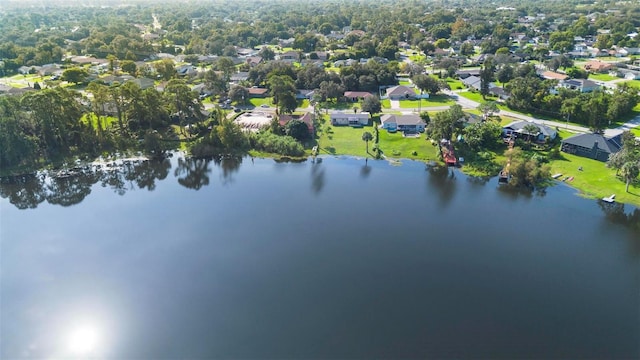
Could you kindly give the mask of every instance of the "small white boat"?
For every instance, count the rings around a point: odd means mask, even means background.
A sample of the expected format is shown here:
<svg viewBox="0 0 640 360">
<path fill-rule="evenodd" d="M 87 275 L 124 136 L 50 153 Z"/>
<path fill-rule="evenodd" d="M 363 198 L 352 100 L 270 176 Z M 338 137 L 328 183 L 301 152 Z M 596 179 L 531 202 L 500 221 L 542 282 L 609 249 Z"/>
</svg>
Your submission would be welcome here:
<svg viewBox="0 0 640 360">
<path fill-rule="evenodd" d="M 606 197 L 602 198 L 602 201 L 609 203 L 611 203 L 615 202 L 615 194 L 613 194 L 609 197 Z"/>
<path fill-rule="evenodd" d="M 554 179 L 557 179 L 561 177 L 563 175 L 560 173 L 559 173 L 552 175 L 553 180 Z"/>
</svg>

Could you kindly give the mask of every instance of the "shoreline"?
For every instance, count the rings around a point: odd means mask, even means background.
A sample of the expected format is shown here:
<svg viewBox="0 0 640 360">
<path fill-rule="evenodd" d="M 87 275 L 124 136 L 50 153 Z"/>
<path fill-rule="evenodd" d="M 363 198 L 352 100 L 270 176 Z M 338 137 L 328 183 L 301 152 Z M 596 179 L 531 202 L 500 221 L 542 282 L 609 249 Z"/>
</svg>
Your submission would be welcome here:
<svg viewBox="0 0 640 360">
<path fill-rule="evenodd" d="M 141 153 L 132 152 L 106 158 L 99 157 L 90 161 L 77 158 L 69 162 L 63 162 L 60 167 L 55 164 L 48 164 L 37 169 L 33 168 L 25 169 L 26 168 L 4 170 L 0 172 L 0 181 L 5 181 L 10 178 L 18 178 L 46 172 L 53 174 L 61 174 L 72 173 L 75 168 L 99 164 L 104 165 L 121 166 L 128 160 L 150 161 L 150 158 Z M 288 162 L 297 163 L 311 161 L 315 158 L 338 158 L 343 157 L 361 160 L 382 161 L 386 162 L 393 166 L 402 166 L 403 161 L 412 162 L 420 162 L 428 166 L 446 166 L 442 161 L 406 158 L 398 158 L 388 157 L 384 159 L 379 159 L 350 154 L 334 154 L 308 155 L 301 157 L 296 157 L 251 151 L 241 156 L 245 158 L 271 159 L 277 162 Z M 607 193 L 603 187 L 595 187 L 591 184 L 582 184 L 578 181 L 566 182 L 555 179 L 549 179 L 549 186 L 564 185 L 574 190 L 579 197 L 598 201 L 615 193 L 616 202 L 640 208 L 640 195 L 636 194 L 631 191 L 628 193 L 637 197 L 637 201 L 628 201 L 630 197 L 613 189 Z M 468 177 L 492 179 L 497 178 L 497 174 L 493 175 L 479 176 L 464 172 L 465 165 L 454 167 Z M 170 158 L 177 154 L 182 156 L 189 157 L 188 153 L 182 150 L 169 151 L 165 158 Z M 620 181 L 616 185 L 623 188 L 625 184 Z M 632 185 L 630 190 L 640 190 Z M 555 170 L 553 166 L 554 162 L 551 162 L 553 174 Z"/>
</svg>

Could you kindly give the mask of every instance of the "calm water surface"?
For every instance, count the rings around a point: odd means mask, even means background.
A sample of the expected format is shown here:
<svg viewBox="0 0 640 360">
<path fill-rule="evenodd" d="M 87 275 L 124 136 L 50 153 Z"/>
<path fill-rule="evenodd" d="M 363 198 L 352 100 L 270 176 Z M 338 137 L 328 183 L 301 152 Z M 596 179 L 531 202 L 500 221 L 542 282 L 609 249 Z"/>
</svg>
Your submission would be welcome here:
<svg viewBox="0 0 640 360">
<path fill-rule="evenodd" d="M 495 179 L 488 182 L 466 177 L 457 170 L 427 168 L 421 163 L 408 161 L 399 166 L 356 159 L 326 158 L 320 163 L 281 164 L 272 160 L 230 159 L 220 162 L 176 158 L 160 163 L 130 164 L 120 168 L 55 180 L 35 178 L 0 184 L 0 297 L 0 359 L 28 358 L 191 359 L 238 358 L 573 358 L 640 359 L 640 210 L 620 204 L 608 205 L 577 197 L 572 189 L 562 185 L 547 189 L 545 194 L 517 194 L 498 188 Z"/>
</svg>

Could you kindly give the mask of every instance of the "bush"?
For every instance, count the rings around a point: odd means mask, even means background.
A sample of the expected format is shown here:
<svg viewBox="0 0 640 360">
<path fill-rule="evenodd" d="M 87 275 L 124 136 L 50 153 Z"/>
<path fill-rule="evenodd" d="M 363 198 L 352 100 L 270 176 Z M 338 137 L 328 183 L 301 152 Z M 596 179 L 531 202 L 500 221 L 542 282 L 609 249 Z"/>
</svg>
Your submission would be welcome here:
<svg viewBox="0 0 640 360">
<path fill-rule="evenodd" d="M 251 144 L 254 149 L 261 151 L 283 155 L 292 156 L 300 156 L 304 155 L 304 149 L 302 145 L 293 138 L 289 136 L 279 136 L 269 132 L 261 132 L 256 134 L 252 134 L 250 138 Z"/>
</svg>

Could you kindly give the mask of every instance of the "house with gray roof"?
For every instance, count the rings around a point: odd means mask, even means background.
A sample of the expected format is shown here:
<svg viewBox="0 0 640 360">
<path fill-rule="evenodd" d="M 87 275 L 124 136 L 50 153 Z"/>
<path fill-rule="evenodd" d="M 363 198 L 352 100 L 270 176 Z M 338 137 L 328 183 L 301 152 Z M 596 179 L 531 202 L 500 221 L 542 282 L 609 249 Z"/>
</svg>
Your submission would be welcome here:
<svg viewBox="0 0 640 360">
<path fill-rule="evenodd" d="M 579 134 L 566 139 L 561 142 L 561 151 L 572 154 L 605 162 L 609 159 L 609 155 L 616 153 L 622 148 L 622 143 L 620 135 L 612 138 L 608 138 L 600 134 L 590 133 L 592 134 Z"/>
<path fill-rule="evenodd" d="M 557 136 L 557 131 L 550 127 L 545 125 L 527 121 L 515 121 L 503 127 L 503 136 L 527 137 L 531 137 L 538 142 L 542 142 L 554 140 Z M 535 134 L 531 134 L 523 129 L 528 125 L 533 125 L 538 128 L 538 132 Z"/>
<path fill-rule="evenodd" d="M 404 132 L 424 132 L 426 125 L 425 121 L 418 115 L 411 114 L 399 115 L 389 114 L 385 114 L 380 117 L 381 127 L 385 129 L 389 132 L 403 131 Z"/>
<path fill-rule="evenodd" d="M 407 86 L 401 85 L 391 87 L 386 90 L 386 94 L 389 99 L 393 100 L 416 99 L 417 95 L 413 88 Z"/>
<path fill-rule="evenodd" d="M 481 86 L 481 78 L 477 76 L 471 75 L 461 80 L 464 85 L 468 88 L 479 90 Z"/>
</svg>

